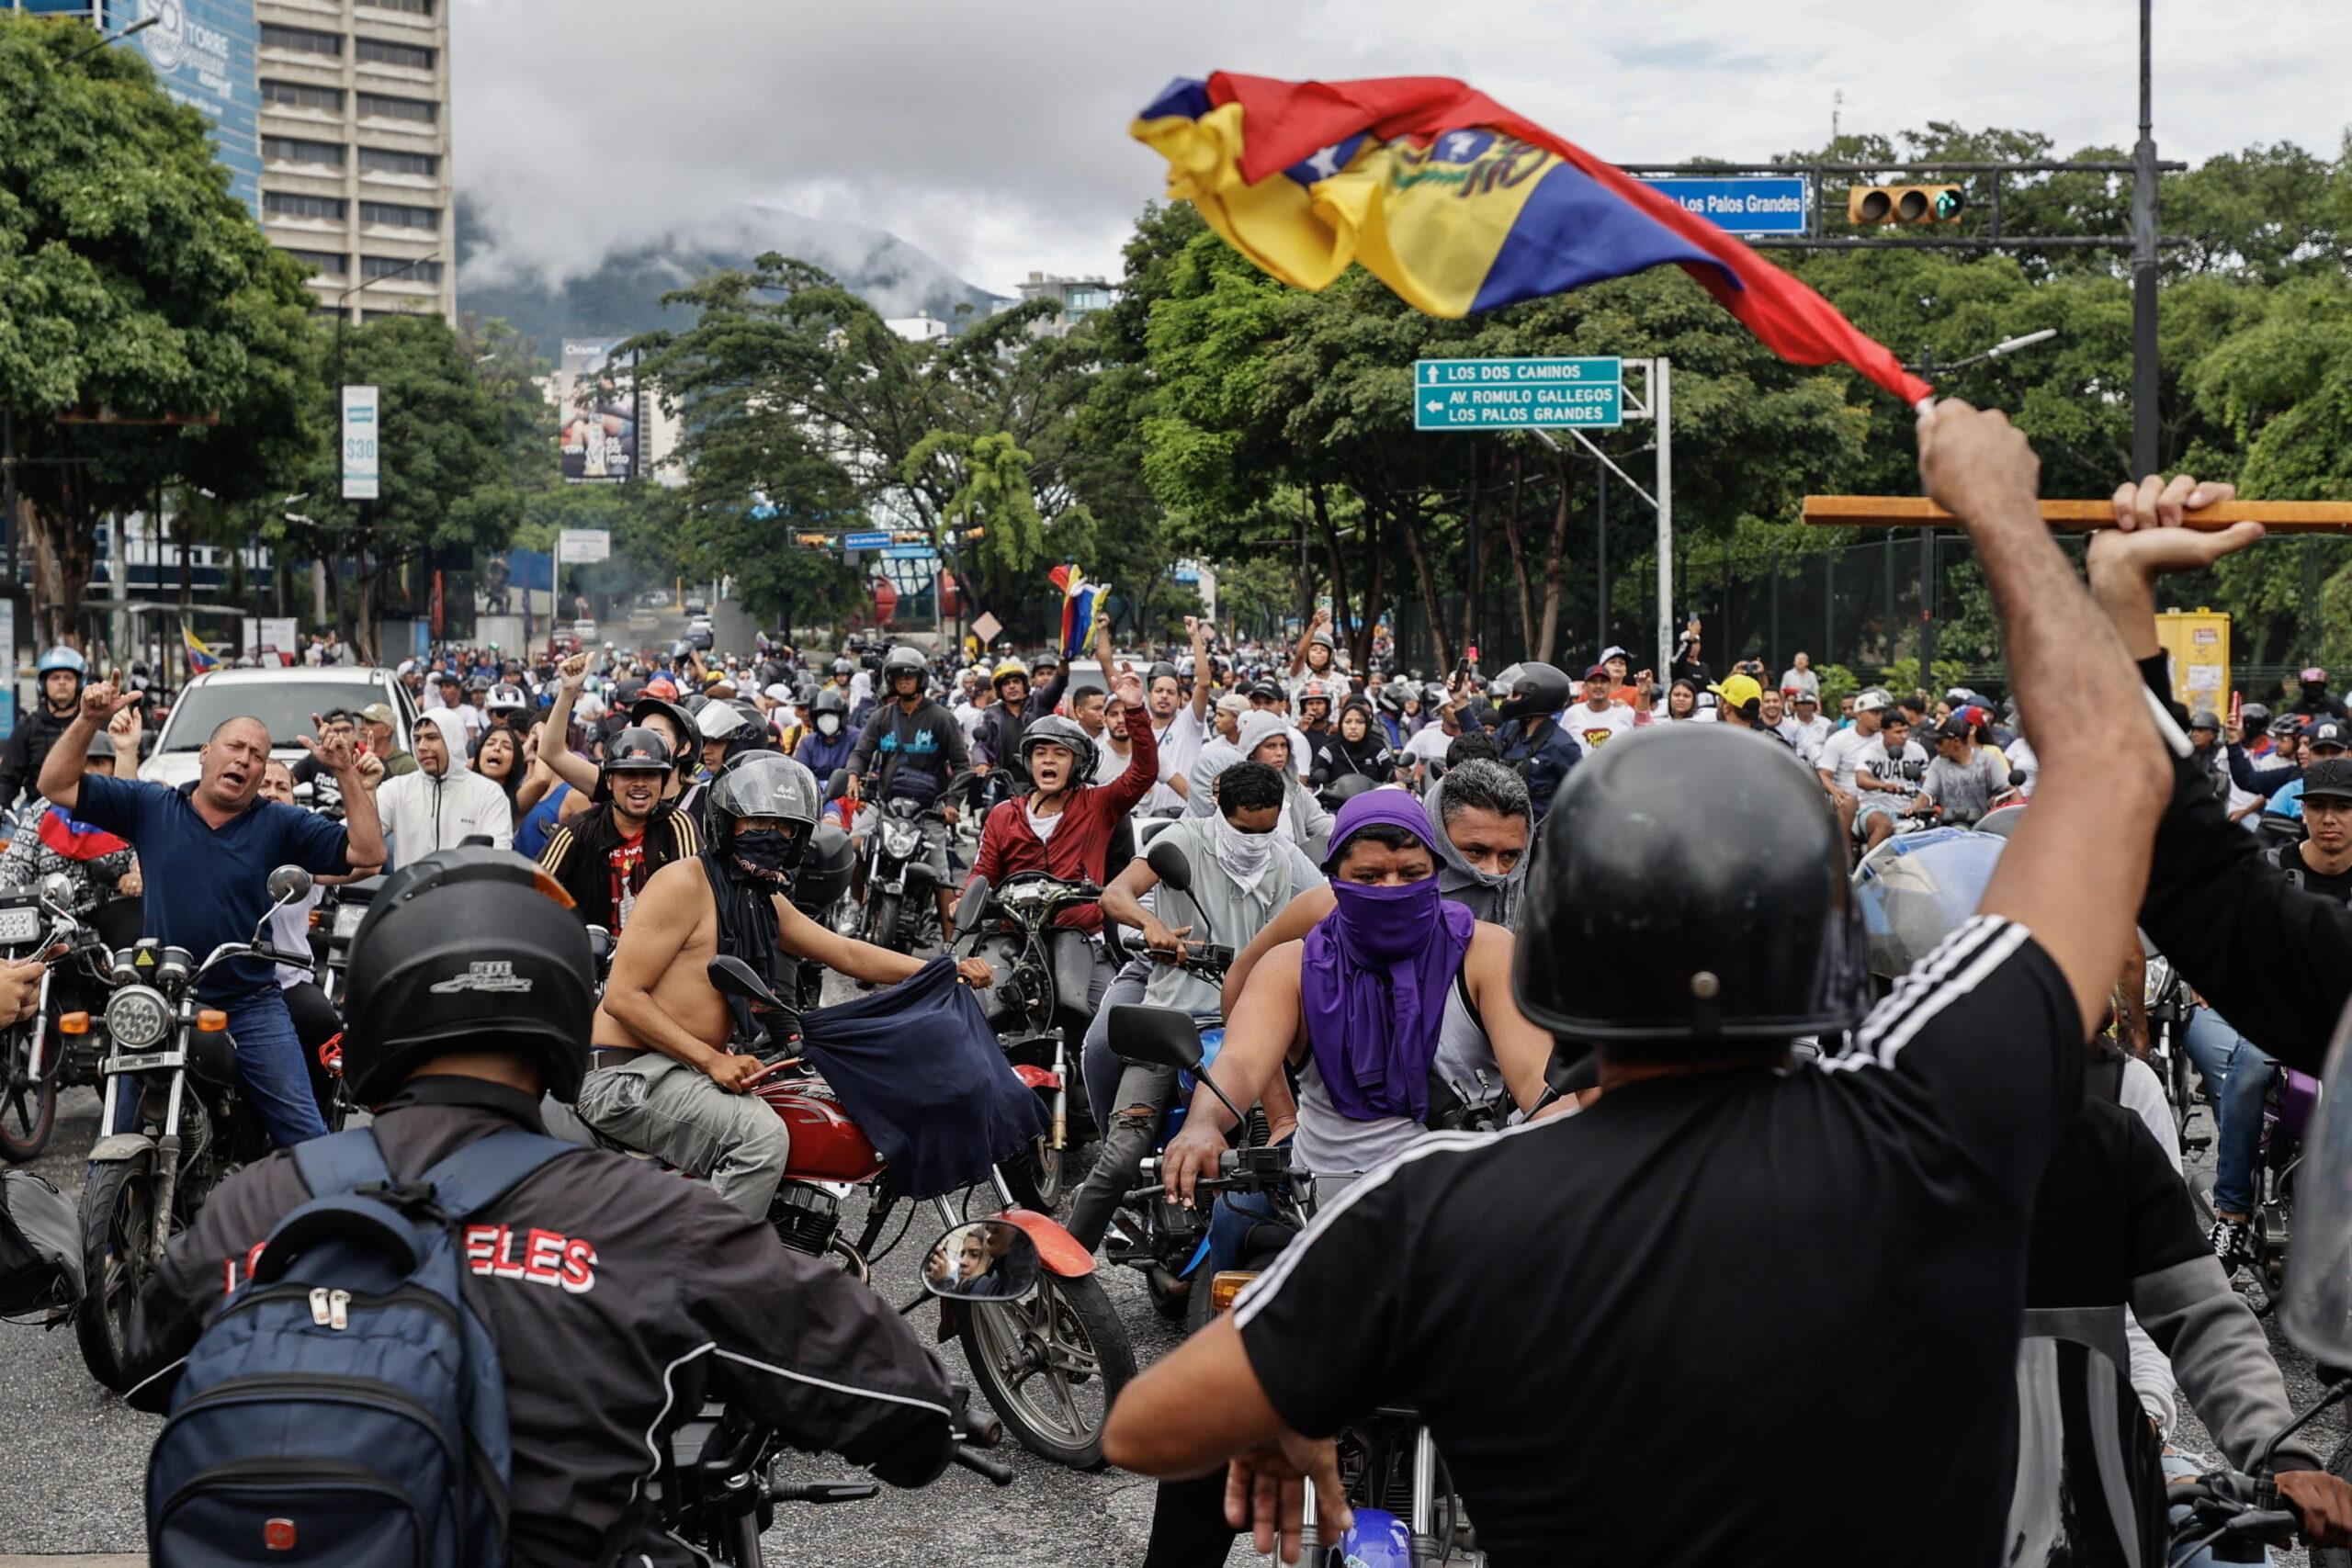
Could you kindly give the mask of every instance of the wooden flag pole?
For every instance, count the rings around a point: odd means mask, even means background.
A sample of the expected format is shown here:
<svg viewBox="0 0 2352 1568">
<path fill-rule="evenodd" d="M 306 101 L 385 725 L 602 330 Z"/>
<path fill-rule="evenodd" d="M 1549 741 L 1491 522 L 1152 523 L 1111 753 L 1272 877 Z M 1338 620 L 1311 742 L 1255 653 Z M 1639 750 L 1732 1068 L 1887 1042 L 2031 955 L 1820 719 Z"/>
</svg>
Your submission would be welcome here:
<svg viewBox="0 0 2352 1568">
<path fill-rule="evenodd" d="M 2204 508 L 2188 516 L 2188 526 L 2211 531 L 2242 521 L 2259 522 L 2271 531 L 2285 533 L 2352 533 L 2352 502 L 2237 501 Z M 1806 525 L 1828 526 L 1898 527 L 1956 523 L 1954 515 L 1923 497 L 1830 496 L 1805 496 L 1802 514 Z M 2040 502 L 2042 519 L 2055 529 L 2093 530 L 2113 525 L 2113 511 L 2110 500 L 2044 500 Z"/>
</svg>

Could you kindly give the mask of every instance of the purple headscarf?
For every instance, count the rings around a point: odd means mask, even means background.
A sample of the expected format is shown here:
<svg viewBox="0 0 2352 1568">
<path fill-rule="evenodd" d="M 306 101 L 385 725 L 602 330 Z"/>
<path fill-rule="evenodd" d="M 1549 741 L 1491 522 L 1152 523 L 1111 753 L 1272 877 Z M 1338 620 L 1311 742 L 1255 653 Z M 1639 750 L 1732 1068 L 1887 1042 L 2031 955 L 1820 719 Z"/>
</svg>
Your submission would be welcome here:
<svg viewBox="0 0 2352 1568">
<path fill-rule="evenodd" d="M 1476 921 L 1468 909 L 1442 899 L 1436 874 L 1396 887 L 1332 882 L 1337 906 L 1305 939 L 1300 990 L 1310 1048 L 1333 1107 L 1352 1121 L 1400 1115 L 1421 1121 L 1429 1111 L 1428 1079 L 1438 1044 L 1446 996 L 1466 953 Z M 1325 870 L 1336 864 L 1351 835 L 1373 823 L 1395 826 L 1429 847 L 1430 831 L 1425 811 L 1408 791 L 1382 788 L 1360 794 L 1342 804 L 1331 830 Z"/>
</svg>

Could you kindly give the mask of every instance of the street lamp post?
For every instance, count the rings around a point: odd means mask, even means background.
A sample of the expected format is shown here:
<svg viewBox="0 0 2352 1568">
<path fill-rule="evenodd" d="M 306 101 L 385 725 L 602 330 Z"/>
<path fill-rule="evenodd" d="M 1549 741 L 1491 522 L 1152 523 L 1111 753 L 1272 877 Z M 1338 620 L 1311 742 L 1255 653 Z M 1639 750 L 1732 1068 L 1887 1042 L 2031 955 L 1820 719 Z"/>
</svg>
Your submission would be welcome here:
<svg viewBox="0 0 2352 1568">
<path fill-rule="evenodd" d="M 163 18 L 159 15 L 146 17 L 111 33 L 106 33 L 90 44 L 61 58 L 57 63 L 62 66 L 73 62 L 156 25 Z"/>
<path fill-rule="evenodd" d="M 1932 662 L 1935 647 L 1935 592 L 1937 567 L 1937 529 L 1932 524 L 1920 529 L 1919 605 L 1921 633 L 1917 679 L 1922 689 L 1932 690 Z M 2007 338 L 1984 350 L 1955 361 L 1938 363 L 1929 348 L 1922 347 L 1918 363 L 1910 368 L 1924 379 L 1930 379 L 1937 371 L 1948 371 L 1995 359 L 2056 338 L 2059 333 L 2054 327 Z"/>
<path fill-rule="evenodd" d="M 410 260 L 401 266 L 378 276 L 365 278 L 340 291 L 335 298 L 336 323 L 334 359 L 334 378 L 339 400 L 344 373 L 345 332 L 348 322 L 347 300 L 372 287 L 403 276 L 421 265 L 439 260 L 436 251 Z M 357 547 L 364 558 L 368 525 L 372 521 L 372 509 L 368 501 L 359 501 L 360 515 Z M 314 560 L 314 608 L 323 610 L 324 562 Z M 369 643 L 373 642 L 372 621 L 369 626 Z M 372 592 L 363 584 L 363 592 Z"/>
</svg>

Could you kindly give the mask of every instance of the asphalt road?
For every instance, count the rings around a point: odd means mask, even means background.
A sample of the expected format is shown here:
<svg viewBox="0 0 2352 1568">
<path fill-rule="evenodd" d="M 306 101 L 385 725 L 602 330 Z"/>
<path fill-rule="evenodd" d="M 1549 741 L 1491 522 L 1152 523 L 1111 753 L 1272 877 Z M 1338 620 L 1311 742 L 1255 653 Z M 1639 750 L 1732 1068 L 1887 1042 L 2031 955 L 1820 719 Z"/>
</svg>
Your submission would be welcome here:
<svg viewBox="0 0 2352 1568">
<path fill-rule="evenodd" d="M 1151 1484 L 1119 1473 L 1076 1474 L 1009 1445 L 1004 1451 L 1019 1473 L 1013 1486 L 1001 1490 L 958 1469 L 921 1493 L 885 1492 L 870 1503 L 783 1508 L 766 1543 L 773 1562 L 825 1561 L 882 1568 L 933 1564 L 1024 1565 L 1046 1562 L 1134 1562 L 1143 1555 L 1152 1502 Z M 146 1455 L 159 1420 L 130 1410 L 86 1377 L 71 1333 L 0 1324 L 0 1409 L 10 1413 L 0 1461 L 0 1554 L 137 1552 L 143 1547 L 142 1483 Z M 67 1094 L 50 1151 L 35 1168 L 70 1193 L 79 1186 L 82 1157 L 95 1137 L 97 1100 L 89 1090 Z M 1143 1364 L 1165 1353 L 1178 1337 L 1156 1314 L 1132 1271 L 1106 1269 L 1103 1279 Z M 922 1217 L 876 1270 L 878 1286 L 894 1302 L 910 1301 L 931 1223 Z M 2298 1408 L 2322 1392 L 2310 1359 L 2272 1328 L 2271 1338 Z M 804 1478 L 849 1473 L 846 1465 L 795 1456 L 785 1473 Z M 2202 1427 L 2187 1412 L 2175 1443 L 2195 1453 L 2214 1451 Z M 2315 1425 L 2324 1452 L 2344 1435 L 2344 1420 L 2333 1411 Z M 961 1381 L 969 1382 L 957 1344 L 941 1350 Z M 926 1304 L 911 1319 L 926 1335 L 936 1317 Z M 863 1212 L 854 1206 L 845 1222 L 854 1232 Z M 2300 1551 L 2280 1562 L 2301 1564 Z"/>
</svg>

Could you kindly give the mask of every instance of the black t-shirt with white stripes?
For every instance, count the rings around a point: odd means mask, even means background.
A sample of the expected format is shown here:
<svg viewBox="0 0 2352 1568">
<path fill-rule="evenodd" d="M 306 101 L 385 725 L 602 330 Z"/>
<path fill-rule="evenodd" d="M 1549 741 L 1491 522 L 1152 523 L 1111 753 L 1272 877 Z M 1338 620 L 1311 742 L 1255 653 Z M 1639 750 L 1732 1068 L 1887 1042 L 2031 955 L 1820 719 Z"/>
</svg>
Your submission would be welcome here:
<svg viewBox="0 0 2352 1568">
<path fill-rule="evenodd" d="M 1996 1561 L 2014 1451 L 2014 1346 L 2025 1292 L 2026 1240 L 2041 1175 L 2079 1103 L 2085 1052 L 2081 1014 L 2062 974 L 2022 926 L 1981 917 L 1952 934 L 1872 1014 L 1846 1054 L 1812 1066 L 1660 1077 L 1613 1089 L 1582 1111 L 1500 1135 L 1435 1135 L 1342 1194 L 1242 1298 L 1234 1314 L 1253 1368 L 1278 1412 L 1300 1432 L 1328 1435 L 1376 1404 L 1409 1404 L 1424 1414 L 1494 1564 L 1874 1562 L 1978 1564 Z"/>
</svg>

